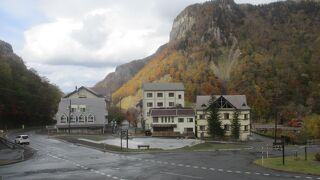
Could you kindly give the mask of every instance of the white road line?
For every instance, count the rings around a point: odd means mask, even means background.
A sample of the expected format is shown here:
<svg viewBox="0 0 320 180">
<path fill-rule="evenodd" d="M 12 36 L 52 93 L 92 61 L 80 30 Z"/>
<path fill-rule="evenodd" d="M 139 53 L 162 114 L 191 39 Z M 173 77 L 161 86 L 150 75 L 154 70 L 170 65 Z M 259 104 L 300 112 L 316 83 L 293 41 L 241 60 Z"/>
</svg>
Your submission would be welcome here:
<svg viewBox="0 0 320 180">
<path fill-rule="evenodd" d="M 198 168 L 198 166 L 193 166 L 193 168 Z"/>
<path fill-rule="evenodd" d="M 204 167 L 200 167 L 205 170 L 208 168 Z"/>
<path fill-rule="evenodd" d="M 259 175 L 261 174 L 257 172 L 254 174 Z"/>
<path fill-rule="evenodd" d="M 231 170 L 227 170 L 227 172 L 232 173 L 232 171 Z"/>
<path fill-rule="evenodd" d="M 186 175 L 180 174 L 169 172 L 165 172 L 161 171 L 160 173 L 170 175 L 184 177 L 196 179 L 203 179 L 203 177 L 195 176 Z"/>
<path fill-rule="evenodd" d="M 215 168 L 210 168 L 210 170 L 215 171 Z"/>
<path fill-rule="evenodd" d="M 271 175 L 266 173 L 263 175 L 267 176 Z"/>
<path fill-rule="evenodd" d="M 105 175 L 108 177 L 111 177 L 111 175 L 109 174 Z"/>
<path fill-rule="evenodd" d="M 223 169 L 218 169 L 218 171 L 223 172 Z"/>
<path fill-rule="evenodd" d="M 241 174 L 239 173 L 243 173 L 240 171 L 236 171 L 236 173 Z"/>
<path fill-rule="evenodd" d="M 178 164 L 178 166 L 185 166 L 182 164 Z"/>
<path fill-rule="evenodd" d="M 104 175 L 106 174 L 102 172 L 99 174 Z"/>
<path fill-rule="evenodd" d="M 164 164 L 168 164 L 168 162 L 163 162 Z"/>
<path fill-rule="evenodd" d="M 113 179 L 119 179 L 117 177 L 113 177 Z"/>
<path fill-rule="evenodd" d="M 296 178 L 301 178 L 301 176 L 293 176 Z"/>
<path fill-rule="evenodd" d="M 307 179 L 312 179 L 312 177 L 304 177 Z"/>
<path fill-rule="evenodd" d="M 171 165 L 175 165 L 175 163 L 171 163 Z"/>
</svg>

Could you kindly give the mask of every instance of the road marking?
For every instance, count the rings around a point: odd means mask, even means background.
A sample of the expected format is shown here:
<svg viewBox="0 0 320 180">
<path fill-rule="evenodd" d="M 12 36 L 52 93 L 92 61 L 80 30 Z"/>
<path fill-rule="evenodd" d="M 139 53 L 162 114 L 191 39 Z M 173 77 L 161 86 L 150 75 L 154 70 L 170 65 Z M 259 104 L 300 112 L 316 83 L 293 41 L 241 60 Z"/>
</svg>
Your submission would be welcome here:
<svg viewBox="0 0 320 180">
<path fill-rule="evenodd" d="M 215 168 L 210 168 L 210 170 L 215 171 Z"/>
<path fill-rule="evenodd" d="M 304 177 L 307 179 L 312 179 L 312 177 Z"/>
<path fill-rule="evenodd" d="M 223 172 L 223 169 L 218 169 L 218 171 Z"/>
<path fill-rule="evenodd" d="M 301 176 L 293 176 L 296 178 L 301 178 Z"/>
<path fill-rule="evenodd" d="M 205 170 L 208 168 L 204 167 L 200 167 Z"/>
<path fill-rule="evenodd" d="M 236 173 L 241 174 L 239 173 L 243 173 L 240 171 L 236 171 Z"/>
<path fill-rule="evenodd" d="M 251 174 L 251 172 L 244 172 L 247 174 Z"/>
<path fill-rule="evenodd" d="M 113 177 L 113 179 L 119 179 L 117 177 Z"/>
<path fill-rule="evenodd" d="M 266 173 L 263 175 L 267 176 L 271 175 Z"/>
<path fill-rule="evenodd" d="M 227 170 L 227 172 L 232 173 L 232 171 L 231 170 Z"/>
<path fill-rule="evenodd" d="M 193 166 L 193 168 L 198 168 L 198 166 Z"/>
<path fill-rule="evenodd" d="M 182 164 L 178 164 L 178 166 L 185 166 Z"/>
<path fill-rule="evenodd" d="M 171 163 L 171 165 L 175 165 L 175 163 Z"/>
<path fill-rule="evenodd" d="M 185 165 L 185 167 L 189 167 L 188 168 L 192 166 L 188 165 Z"/>
<path fill-rule="evenodd" d="M 170 175 L 183 177 L 197 179 L 203 179 L 203 177 L 195 176 L 186 175 L 169 172 L 166 172 L 160 171 L 160 173 Z"/>
<path fill-rule="evenodd" d="M 261 174 L 257 172 L 254 174 L 259 175 Z"/>
</svg>

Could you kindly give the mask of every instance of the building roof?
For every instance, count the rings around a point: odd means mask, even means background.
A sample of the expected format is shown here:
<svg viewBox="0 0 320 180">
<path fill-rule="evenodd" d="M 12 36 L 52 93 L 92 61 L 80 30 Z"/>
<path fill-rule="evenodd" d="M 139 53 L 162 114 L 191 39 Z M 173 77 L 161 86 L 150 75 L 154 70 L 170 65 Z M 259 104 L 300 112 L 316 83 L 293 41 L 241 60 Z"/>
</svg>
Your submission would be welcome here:
<svg viewBox="0 0 320 180">
<path fill-rule="evenodd" d="M 215 99 L 219 99 L 221 97 L 228 101 L 231 105 L 237 109 L 242 110 L 247 110 L 251 108 L 247 105 L 246 96 L 244 95 L 214 95 Z M 199 110 L 206 109 L 209 103 L 209 101 L 211 98 L 211 96 L 197 96 L 196 105 L 196 109 Z"/>
<path fill-rule="evenodd" d="M 150 115 L 153 116 L 195 116 L 195 113 L 193 109 L 189 108 L 154 108 L 150 109 Z"/>
<path fill-rule="evenodd" d="M 73 94 L 78 92 L 83 89 L 87 90 L 88 91 L 98 97 L 104 97 L 104 95 L 100 94 L 89 88 L 82 86 L 81 87 L 65 95 L 63 98 L 67 98 L 71 96 Z"/>
<path fill-rule="evenodd" d="M 181 83 L 144 83 L 142 87 L 143 90 L 146 91 L 175 91 L 179 90 L 183 91 L 184 89 L 184 85 Z"/>
</svg>

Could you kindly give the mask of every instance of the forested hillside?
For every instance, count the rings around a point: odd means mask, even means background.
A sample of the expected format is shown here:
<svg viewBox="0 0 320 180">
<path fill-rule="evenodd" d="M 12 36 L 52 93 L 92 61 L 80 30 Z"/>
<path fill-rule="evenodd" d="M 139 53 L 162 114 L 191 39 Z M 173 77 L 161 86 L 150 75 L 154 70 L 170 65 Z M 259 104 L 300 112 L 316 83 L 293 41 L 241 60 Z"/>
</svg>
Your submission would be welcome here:
<svg viewBox="0 0 320 180">
<path fill-rule="evenodd" d="M 320 113 L 320 3 L 316 1 L 288 1 L 256 6 L 247 4 L 236 4 L 231 0 L 217 0 L 200 4 L 196 4 L 188 7 L 178 15 L 173 24 L 169 42 L 166 48 L 148 62 L 136 75 L 113 94 L 114 101 L 124 96 L 122 103 L 125 108 L 132 107 L 140 99 L 141 93 L 140 89 L 142 83 L 147 82 L 165 81 L 174 82 L 184 82 L 186 89 L 186 100 L 193 103 L 196 95 L 221 94 L 246 94 L 255 120 L 264 120 L 273 119 L 276 106 L 282 121 L 291 118 L 313 113 Z"/>
<path fill-rule="evenodd" d="M 49 83 L 45 78 L 41 77 L 33 70 L 28 70 L 24 64 L 21 58 L 14 54 L 11 45 L 0 40 L 0 129 L 13 128 L 21 127 L 22 125 L 29 126 L 47 125 L 53 122 L 52 118 L 56 112 L 57 106 L 61 96 L 61 91 L 55 86 Z"/>
</svg>

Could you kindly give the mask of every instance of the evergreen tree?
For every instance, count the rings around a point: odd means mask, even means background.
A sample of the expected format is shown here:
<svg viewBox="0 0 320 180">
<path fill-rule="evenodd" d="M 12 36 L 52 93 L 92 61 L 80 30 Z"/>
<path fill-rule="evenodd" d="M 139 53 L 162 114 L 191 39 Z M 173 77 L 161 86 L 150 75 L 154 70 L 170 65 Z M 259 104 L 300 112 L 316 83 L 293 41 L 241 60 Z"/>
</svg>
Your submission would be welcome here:
<svg viewBox="0 0 320 180">
<path fill-rule="evenodd" d="M 209 134 L 214 138 L 221 138 L 223 137 L 225 132 L 223 128 L 221 126 L 222 124 L 220 120 L 219 109 L 216 104 L 214 96 L 212 96 L 209 102 L 209 106 L 207 107 L 206 111 L 209 115 L 208 122 Z"/>
<path fill-rule="evenodd" d="M 239 116 L 239 112 L 236 108 L 233 114 L 233 117 L 231 125 L 231 136 L 235 139 L 239 139 L 240 133 L 240 129 Z"/>
</svg>

